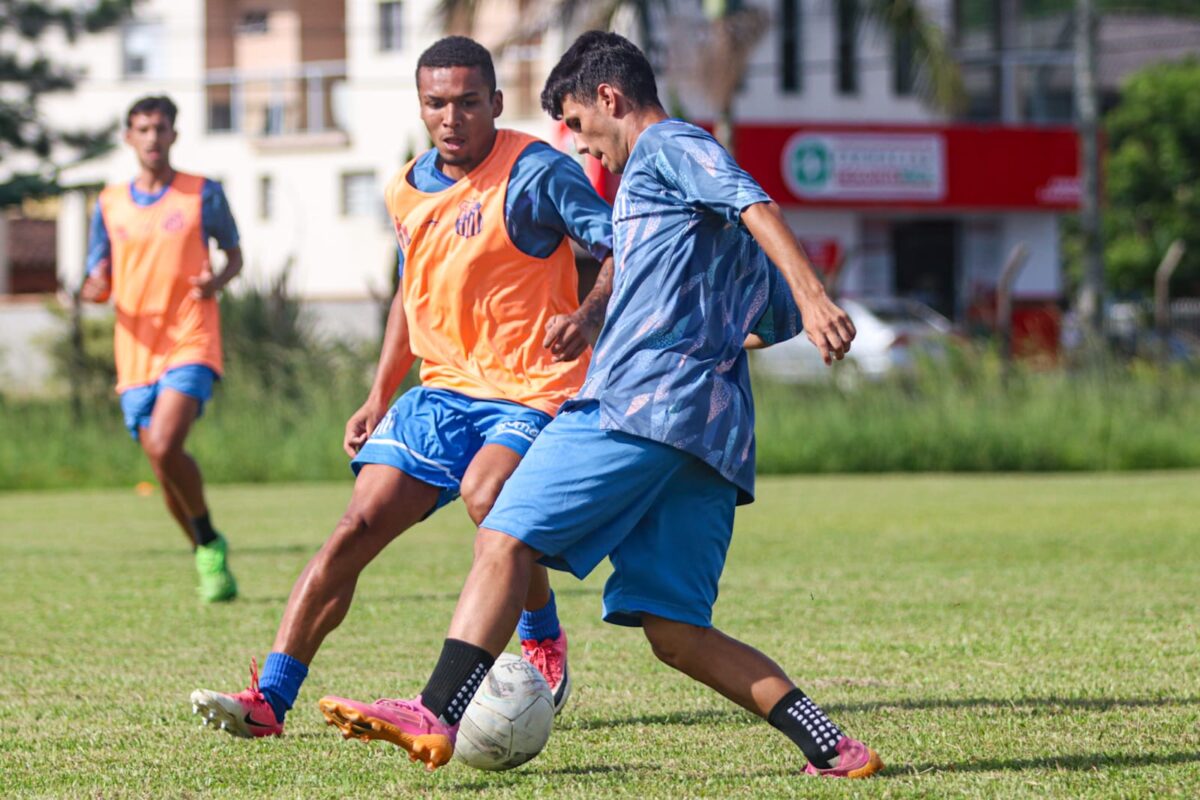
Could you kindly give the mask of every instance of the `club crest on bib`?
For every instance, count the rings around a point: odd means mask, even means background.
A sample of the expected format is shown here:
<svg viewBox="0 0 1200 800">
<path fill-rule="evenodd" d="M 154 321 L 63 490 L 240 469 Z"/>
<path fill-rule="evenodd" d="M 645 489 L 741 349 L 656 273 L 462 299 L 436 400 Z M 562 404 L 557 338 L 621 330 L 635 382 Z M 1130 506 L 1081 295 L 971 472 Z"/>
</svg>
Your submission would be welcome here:
<svg viewBox="0 0 1200 800">
<path fill-rule="evenodd" d="M 411 235 L 407 227 L 397 217 L 393 217 L 394 228 L 397 239 L 402 248 L 407 248 L 411 242 Z"/>
<path fill-rule="evenodd" d="M 481 232 L 483 221 L 482 204 L 478 199 L 459 203 L 460 213 L 455 224 L 455 230 L 457 234 L 465 238 L 473 237 Z"/>
<path fill-rule="evenodd" d="M 184 226 L 184 216 L 182 211 L 175 210 L 164 219 L 162 226 L 164 231 L 173 233 L 182 230 Z"/>
</svg>

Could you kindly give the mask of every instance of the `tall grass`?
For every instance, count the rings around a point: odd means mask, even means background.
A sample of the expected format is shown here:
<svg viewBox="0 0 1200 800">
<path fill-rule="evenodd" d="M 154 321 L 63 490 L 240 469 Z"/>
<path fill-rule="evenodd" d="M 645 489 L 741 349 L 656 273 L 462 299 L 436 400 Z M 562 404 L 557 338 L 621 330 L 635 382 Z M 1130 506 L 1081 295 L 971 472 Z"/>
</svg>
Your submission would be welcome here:
<svg viewBox="0 0 1200 800">
<path fill-rule="evenodd" d="M 1017 371 L 1003 380 L 998 359 L 988 352 L 964 348 L 942 363 L 925 365 L 917 375 L 843 390 L 831 384 L 792 386 L 756 383 L 759 469 L 763 473 L 931 471 L 1052 471 L 1160 469 L 1200 466 L 1200 375 L 1182 370 L 1164 372 L 1143 363 L 1115 363 L 1085 371 Z M 254 323 L 255 334 L 229 338 L 247 343 L 230 350 L 228 373 L 188 443 L 210 482 L 254 482 L 339 479 L 349 475 L 341 443 L 344 422 L 366 396 L 371 355 L 313 341 L 310 335 L 271 337 Z M 123 428 L 115 396 L 89 399 L 82 419 L 74 420 L 67 400 L 20 401 L 0 399 L 0 489 L 119 486 L 153 478 L 141 454 Z M 226 329 L 267 316 L 264 306 L 252 306 Z"/>
<path fill-rule="evenodd" d="M 929 471 L 1048 471 L 1162 469 L 1200 466 L 1200 377 L 1181 369 L 1165 372 L 1144 363 L 1112 363 L 1079 372 L 1017 370 L 1005 379 L 995 355 L 964 348 L 942 364 L 926 364 L 916 375 L 844 391 L 830 385 L 796 387 L 758 383 L 756 393 L 759 469 L 763 473 Z"/>
</svg>

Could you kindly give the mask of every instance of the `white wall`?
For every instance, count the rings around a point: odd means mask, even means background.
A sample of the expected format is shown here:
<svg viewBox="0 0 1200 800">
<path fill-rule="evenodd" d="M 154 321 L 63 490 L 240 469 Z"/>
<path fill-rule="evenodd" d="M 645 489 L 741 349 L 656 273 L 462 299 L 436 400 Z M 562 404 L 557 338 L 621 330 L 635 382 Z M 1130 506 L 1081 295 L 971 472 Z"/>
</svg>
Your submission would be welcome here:
<svg viewBox="0 0 1200 800">
<path fill-rule="evenodd" d="M 847 95 L 837 92 L 835 0 L 801 0 L 802 56 L 802 91 L 795 93 L 781 92 L 780 47 L 781 37 L 777 3 L 770 0 L 750 0 L 771 15 L 771 23 L 749 60 L 744 90 L 735 98 L 734 115 L 739 122 L 864 122 L 885 120 L 890 123 L 924 123 L 943 119 L 915 97 L 900 97 L 893 92 L 890 39 L 876 25 L 864 22 L 859 28 L 859 92 Z M 672 69 L 659 86 L 665 97 L 666 86 L 675 86 L 691 119 L 711 119 L 713 110 L 702 85 L 700 62 L 712 54 L 692 45 L 703 22 L 698 13 L 691 18 L 672 21 Z M 920 3 L 934 22 L 944 25 L 949 22 L 952 0 L 924 0 Z"/>
</svg>

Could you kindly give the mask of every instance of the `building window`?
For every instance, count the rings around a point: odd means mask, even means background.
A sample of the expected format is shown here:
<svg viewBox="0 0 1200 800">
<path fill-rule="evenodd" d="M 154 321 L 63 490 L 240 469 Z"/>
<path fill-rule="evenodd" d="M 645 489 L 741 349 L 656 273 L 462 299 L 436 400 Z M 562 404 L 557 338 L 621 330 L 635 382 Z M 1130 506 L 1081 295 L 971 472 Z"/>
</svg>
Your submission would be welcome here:
<svg viewBox="0 0 1200 800">
<path fill-rule="evenodd" d="M 373 171 L 344 172 L 341 177 L 341 205 L 342 215 L 348 217 L 369 217 L 377 215 L 379 202 L 375 184 L 375 175 Z"/>
<path fill-rule="evenodd" d="M 897 33 L 893 38 L 893 85 L 894 93 L 898 96 L 909 96 L 913 94 L 916 81 L 916 71 L 914 53 L 914 38 L 912 33 Z"/>
<path fill-rule="evenodd" d="M 398 0 L 385 0 L 378 5 L 379 50 L 384 52 L 399 51 L 402 47 L 402 14 L 403 4 Z"/>
<path fill-rule="evenodd" d="M 781 81 L 781 90 L 786 93 L 796 93 L 802 91 L 803 85 L 802 56 L 803 52 L 802 37 L 803 33 L 802 20 L 802 0 L 781 0 L 780 11 L 781 37 L 780 41 Z"/>
<path fill-rule="evenodd" d="M 269 13 L 264 10 L 250 10 L 243 12 L 240 18 L 236 29 L 239 34 L 256 35 L 266 34 L 269 29 Z"/>
<path fill-rule="evenodd" d="M 856 94 L 859 88 L 858 61 L 859 4 L 858 0 L 836 0 L 837 91 L 844 94 Z"/>
<path fill-rule="evenodd" d="M 161 22 L 129 22 L 122 27 L 121 43 L 122 49 L 122 73 L 125 78 L 141 78 L 152 79 L 162 77 L 163 56 L 162 56 L 163 26 Z"/>
<path fill-rule="evenodd" d="M 259 177 L 258 206 L 258 215 L 260 220 L 269 220 L 273 217 L 274 195 L 274 186 L 272 176 L 264 174 Z"/>
</svg>

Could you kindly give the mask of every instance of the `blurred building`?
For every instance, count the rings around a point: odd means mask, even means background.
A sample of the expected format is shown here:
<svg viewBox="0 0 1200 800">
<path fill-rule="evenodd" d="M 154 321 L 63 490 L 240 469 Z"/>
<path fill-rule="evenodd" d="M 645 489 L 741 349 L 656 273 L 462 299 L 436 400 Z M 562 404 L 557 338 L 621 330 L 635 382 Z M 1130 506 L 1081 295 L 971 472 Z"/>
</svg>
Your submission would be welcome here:
<svg viewBox="0 0 1200 800">
<path fill-rule="evenodd" d="M 840 290 L 852 295 L 896 295 L 920 299 L 968 327 L 992 325 L 996 279 L 1013 247 L 1025 243 L 1031 256 L 1016 286 L 1018 313 L 1039 322 L 1061 299 L 1060 219 L 1078 200 L 1076 139 L 1071 129 L 1073 34 L 1071 14 L 1021 0 L 918 0 L 949 38 L 966 83 L 968 102 L 956 116 L 939 112 L 921 99 L 922 78 L 909 41 L 895 38 L 863 16 L 868 0 L 759 0 L 772 19 L 736 85 L 732 104 L 737 157 L 776 199 L 819 267 L 835 273 Z M 286 274 L 291 291 L 315 309 L 326 330 L 341 335 L 376 337 L 380 326 L 379 300 L 391 293 L 395 259 L 393 234 L 382 207 L 381 188 L 406 159 L 428 147 L 412 78 L 419 53 L 442 34 L 434 0 L 143 0 L 125 25 L 51 51 L 87 72 L 76 92 L 45 97 L 44 111 L 64 128 L 123 123 L 125 109 L 140 95 L 168 93 L 180 107 L 175 166 L 222 180 L 241 228 L 247 281 L 262 286 Z M 40 207 L 31 226 L 16 217 L 0 220 L 0 292 L 47 287 L 51 261 L 63 286 L 79 285 L 96 192 L 105 183 L 131 179 L 137 163 L 122 145 L 103 157 L 68 169 L 63 178 L 72 188 L 51 211 Z M 698 121 L 715 119 L 714 86 L 728 80 L 733 66 L 718 59 L 700 5 L 674 4 L 669 15 L 654 11 L 652 59 L 660 71 L 660 89 L 671 111 Z M 1200 51 L 1200 22 L 1128 15 L 1105 17 L 1100 32 L 1100 79 L 1110 103 L 1123 76 L 1153 61 Z M 506 49 L 496 65 L 507 102 L 502 124 L 535 133 L 569 150 L 570 138 L 537 107 L 541 82 L 571 37 L 556 18 L 551 33 Z M 488 46 L 500 43 L 520 24 L 557 7 L 531 0 L 485 0 L 479 7 L 475 35 Z M 618 15 L 617 25 L 637 38 L 637 14 Z M 600 189 L 611 196 L 616 184 L 588 164 Z M 22 347 L 0 340 L 0 351 Z"/>
<path fill-rule="evenodd" d="M 394 234 L 383 207 L 382 188 L 405 161 L 429 146 L 419 115 L 414 76 L 417 56 L 442 33 L 435 20 L 436 0 L 146 0 L 136 6 L 136 17 L 119 30 L 81 40 L 71 58 L 87 68 L 87 77 L 70 97 L 57 97 L 47 111 L 66 125 L 124 123 L 124 112 L 137 97 L 168 93 L 180 107 L 172 162 L 178 168 L 221 180 L 239 224 L 246 266 L 243 280 L 262 286 L 286 274 L 290 290 L 317 311 L 322 327 L 339 335 L 375 337 L 379 329 L 378 299 L 391 296 L 396 259 Z M 130 180 L 137 170 L 133 154 L 122 145 L 106 156 L 69 169 L 65 182 L 77 188 L 61 201 L 57 250 L 59 270 L 66 286 L 81 281 L 88 226 L 97 191 L 104 183 Z M 496 66 L 507 99 L 502 124 L 545 135 L 553 128 L 538 107 L 537 96 L 548 65 L 541 65 L 542 47 L 511 48 Z M 480 27 L 484 44 L 496 43 L 511 26 L 515 4 L 497 3 L 494 11 L 485 4 Z"/>
<path fill-rule="evenodd" d="M 1028 18 L 1018 1 L 923 0 L 920 4 L 951 42 L 966 85 L 967 101 L 958 116 L 940 112 L 922 100 L 922 75 L 914 61 L 912 43 L 862 21 L 866 0 L 777 0 L 770 36 L 751 58 L 744 83 L 733 104 L 737 158 L 779 203 L 815 261 L 834 276 L 840 291 L 850 296 L 899 296 L 918 299 L 965 326 L 991 327 L 996 285 L 1004 261 L 1018 244 L 1027 245 L 1029 257 L 1014 290 L 1020 314 L 1036 313 L 1052 328 L 1063 289 L 1059 250 L 1060 215 L 1078 206 L 1077 137 L 1070 126 L 1072 43 L 1068 16 Z M 710 73 L 699 52 L 694 63 L 679 63 L 675 81 L 683 106 L 711 115 Z"/>
</svg>

